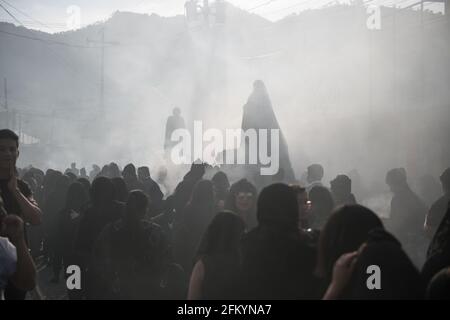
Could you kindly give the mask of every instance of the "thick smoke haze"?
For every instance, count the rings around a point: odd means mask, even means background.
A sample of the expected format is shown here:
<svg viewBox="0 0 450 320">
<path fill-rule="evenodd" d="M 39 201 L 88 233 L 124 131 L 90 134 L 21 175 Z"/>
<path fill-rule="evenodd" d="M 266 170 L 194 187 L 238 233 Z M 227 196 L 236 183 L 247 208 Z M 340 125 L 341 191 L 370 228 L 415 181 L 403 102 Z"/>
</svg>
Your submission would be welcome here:
<svg viewBox="0 0 450 320">
<path fill-rule="evenodd" d="M 418 10 L 380 7 L 380 30 L 368 30 L 367 25 L 368 14 L 365 6 L 354 4 L 310 10 L 273 22 L 227 4 L 225 24 L 187 24 L 184 16 L 167 17 L 123 12 L 117 12 L 109 20 L 74 31 L 52 34 L 29 30 L 6 23 L 0 25 L 0 76 L 7 79 L 9 116 L 2 112 L 1 127 L 8 125 L 21 133 L 25 143 L 33 136 L 40 143 L 22 144 L 19 165 L 63 169 L 73 162 L 89 169 L 93 163 L 102 164 L 115 161 L 122 167 L 129 162 L 150 166 L 154 171 L 163 164 L 164 123 L 175 106 L 179 107 L 190 129 L 194 120 L 202 120 L 204 128 L 241 128 L 242 109 L 252 89 L 253 80 L 260 79 L 265 82 L 279 122 L 287 141 L 294 170 L 299 180 L 308 165 L 314 162 L 323 164 L 327 182 L 340 173 L 348 173 L 355 178 L 359 175 L 365 188 L 385 192 L 384 177 L 388 168 L 405 167 L 412 182 L 419 188 L 419 179 L 427 172 L 437 177 L 450 162 L 449 136 L 450 66 L 448 40 L 450 27 L 445 15 L 426 11 L 422 18 Z M 101 40 L 104 33 L 104 102 L 101 106 Z"/>
</svg>

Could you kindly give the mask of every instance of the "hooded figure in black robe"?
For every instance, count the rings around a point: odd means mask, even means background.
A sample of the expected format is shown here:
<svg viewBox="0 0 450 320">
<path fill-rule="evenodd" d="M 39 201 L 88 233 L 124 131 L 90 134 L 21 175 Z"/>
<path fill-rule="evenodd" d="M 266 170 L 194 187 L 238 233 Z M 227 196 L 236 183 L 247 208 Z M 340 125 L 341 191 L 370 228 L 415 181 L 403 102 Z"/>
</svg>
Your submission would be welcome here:
<svg viewBox="0 0 450 320">
<path fill-rule="evenodd" d="M 270 154 L 271 150 L 271 129 L 279 129 L 279 170 L 270 182 L 282 182 L 294 182 L 295 178 L 289 157 L 288 148 L 272 107 L 271 101 L 264 83 L 260 80 L 256 80 L 253 85 L 254 89 L 243 108 L 242 130 L 255 129 L 259 132 L 260 129 L 268 129 L 267 149 Z M 248 155 L 248 141 L 245 141 L 245 145 Z M 258 167 L 263 166 L 260 161 L 258 154 Z M 259 153 L 259 136 L 258 138 L 258 153 Z"/>
</svg>

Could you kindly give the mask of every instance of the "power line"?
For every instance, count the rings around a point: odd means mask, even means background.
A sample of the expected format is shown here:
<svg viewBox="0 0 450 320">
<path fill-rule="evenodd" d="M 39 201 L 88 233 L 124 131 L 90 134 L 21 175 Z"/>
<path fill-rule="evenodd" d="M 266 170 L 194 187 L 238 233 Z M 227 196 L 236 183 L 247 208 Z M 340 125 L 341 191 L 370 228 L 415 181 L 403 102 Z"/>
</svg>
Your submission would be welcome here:
<svg viewBox="0 0 450 320">
<path fill-rule="evenodd" d="M 267 5 L 277 0 L 270 0 L 268 1 L 263 3 L 249 9 L 247 9 L 247 11 L 251 11 Z"/>
<path fill-rule="evenodd" d="M 289 7 L 280 8 L 273 11 L 267 12 L 270 14 L 276 13 L 282 11 L 296 7 L 307 3 L 313 1 L 311 0 L 305 0 L 303 1 L 302 1 L 296 4 L 288 6 Z"/>
<path fill-rule="evenodd" d="M 53 31 L 52 28 L 51 28 L 45 24 L 35 19 L 26 13 L 16 7 L 12 5 L 8 2 L 4 0 L 1 0 L 1 1 L 17 11 L 18 12 L 36 22 L 42 26 L 46 27 L 47 28 L 52 31 Z"/>
<path fill-rule="evenodd" d="M 15 21 L 21 25 L 23 24 L 7 9 L 0 3 L 0 7 L 4 9 L 8 15 L 12 17 Z"/>
<path fill-rule="evenodd" d="M 42 39 L 42 38 L 25 35 L 20 34 L 6 31 L 0 29 L 0 33 L 2 33 L 13 36 L 21 38 L 23 38 L 31 40 L 40 41 L 49 44 L 61 45 L 64 46 L 76 48 L 90 48 L 88 49 L 95 48 L 99 48 L 102 46 L 90 46 L 71 44 L 61 41 Z"/>
</svg>

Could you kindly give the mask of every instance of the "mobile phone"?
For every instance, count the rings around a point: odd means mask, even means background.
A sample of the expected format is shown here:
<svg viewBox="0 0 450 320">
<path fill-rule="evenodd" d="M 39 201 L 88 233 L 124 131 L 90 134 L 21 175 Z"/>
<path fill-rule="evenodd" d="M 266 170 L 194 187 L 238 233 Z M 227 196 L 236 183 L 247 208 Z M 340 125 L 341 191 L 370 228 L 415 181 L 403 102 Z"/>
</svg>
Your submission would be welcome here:
<svg viewBox="0 0 450 320">
<path fill-rule="evenodd" d="M 12 170 L 11 171 L 12 164 L 11 160 L 0 160 L 0 180 L 8 180 L 11 178 L 11 174 Z"/>
</svg>

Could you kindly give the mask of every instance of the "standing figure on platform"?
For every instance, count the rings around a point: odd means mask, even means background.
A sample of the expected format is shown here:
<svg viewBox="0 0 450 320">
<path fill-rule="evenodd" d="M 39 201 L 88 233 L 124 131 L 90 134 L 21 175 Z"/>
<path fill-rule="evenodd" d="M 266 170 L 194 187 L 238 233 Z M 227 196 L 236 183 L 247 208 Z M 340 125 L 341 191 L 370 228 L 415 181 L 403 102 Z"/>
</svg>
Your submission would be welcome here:
<svg viewBox="0 0 450 320">
<path fill-rule="evenodd" d="M 172 116 L 169 116 L 166 123 L 165 134 L 164 150 L 169 153 L 172 148 L 178 142 L 171 141 L 171 136 L 172 134 L 176 129 L 185 128 L 185 123 L 183 117 L 182 118 L 180 108 L 176 107 L 173 110 L 173 112 Z"/>
<path fill-rule="evenodd" d="M 249 129 L 255 129 L 259 132 L 260 129 L 267 129 L 268 133 L 267 142 L 267 150 L 271 151 L 271 129 L 279 129 L 279 168 L 283 173 L 283 179 L 287 182 L 293 182 L 295 179 L 289 156 L 287 144 L 281 130 L 272 107 L 272 104 L 265 85 L 263 81 L 257 79 L 253 84 L 253 91 L 249 97 L 247 103 L 244 105 L 243 110 L 242 129 L 244 132 Z M 247 140 L 245 143 L 246 150 L 250 150 Z M 258 165 L 261 166 L 261 163 L 258 155 Z M 258 153 L 260 145 L 258 139 Z"/>
</svg>

